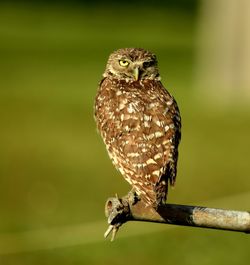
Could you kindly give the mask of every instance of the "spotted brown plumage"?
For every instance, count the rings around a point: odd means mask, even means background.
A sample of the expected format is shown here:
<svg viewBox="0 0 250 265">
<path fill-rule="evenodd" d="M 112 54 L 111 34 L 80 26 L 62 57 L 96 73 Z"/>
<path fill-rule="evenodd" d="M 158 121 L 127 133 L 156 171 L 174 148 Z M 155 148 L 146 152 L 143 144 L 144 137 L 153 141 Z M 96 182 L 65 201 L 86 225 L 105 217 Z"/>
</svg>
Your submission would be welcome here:
<svg viewBox="0 0 250 265">
<path fill-rule="evenodd" d="M 104 75 L 99 87 L 95 102 L 95 117 L 98 129 L 103 139 L 110 157 L 115 166 L 132 186 L 135 191 L 146 204 L 156 207 L 163 203 L 165 203 L 168 189 L 168 183 L 174 185 L 177 171 L 178 147 L 180 136 L 181 121 L 179 111 L 175 100 L 163 86 L 160 79 L 155 55 L 142 49 L 126 48 L 117 51 L 110 55 Z"/>
</svg>

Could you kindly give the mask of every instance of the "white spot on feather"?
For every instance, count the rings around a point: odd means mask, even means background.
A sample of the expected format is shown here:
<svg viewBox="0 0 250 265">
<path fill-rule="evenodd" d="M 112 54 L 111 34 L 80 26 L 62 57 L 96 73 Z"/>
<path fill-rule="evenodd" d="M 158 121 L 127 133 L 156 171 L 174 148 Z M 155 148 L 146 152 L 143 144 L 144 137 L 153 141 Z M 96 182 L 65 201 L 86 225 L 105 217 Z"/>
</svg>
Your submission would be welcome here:
<svg viewBox="0 0 250 265">
<path fill-rule="evenodd" d="M 156 133 L 155 131 L 155 137 L 158 138 L 164 135 L 163 134 L 161 131 L 157 131 Z"/>
<path fill-rule="evenodd" d="M 160 127 L 162 126 L 162 122 L 158 120 L 154 122 L 156 123 L 156 125 Z"/>
<path fill-rule="evenodd" d="M 160 172 L 159 170 L 156 170 L 151 173 L 154 175 L 159 176 Z"/>
<path fill-rule="evenodd" d="M 149 121 L 153 118 L 152 117 L 145 114 L 144 115 L 144 119 L 145 121 Z"/>
<path fill-rule="evenodd" d="M 162 157 L 162 153 L 159 153 L 155 155 L 154 158 L 156 160 Z"/>
<path fill-rule="evenodd" d="M 164 129 L 165 129 L 166 133 L 169 129 L 169 126 L 167 124 Z"/>
<path fill-rule="evenodd" d="M 146 161 L 146 162 L 148 165 L 151 164 L 158 164 L 151 158 Z"/>
<path fill-rule="evenodd" d="M 130 128 L 127 124 L 124 128 L 125 131 L 130 131 Z"/>
<path fill-rule="evenodd" d="M 129 103 L 128 107 L 127 108 L 128 113 L 132 113 L 137 111 L 136 110 L 135 107 L 133 103 Z"/>
<path fill-rule="evenodd" d="M 165 140 L 161 143 L 164 145 L 168 144 L 170 141 L 169 140 Z"/>
<path fill-rule="evenodd" d="M 155 136 L 155 134 L 153 133 L 147 136 L 148 141 L 149 140 L 153 139 Z"/>
<path fill-rule="evenodd" d="M 127 157 L 139 157 L 139 153 L 129 153 L 128 152 Z"/>
</svg>

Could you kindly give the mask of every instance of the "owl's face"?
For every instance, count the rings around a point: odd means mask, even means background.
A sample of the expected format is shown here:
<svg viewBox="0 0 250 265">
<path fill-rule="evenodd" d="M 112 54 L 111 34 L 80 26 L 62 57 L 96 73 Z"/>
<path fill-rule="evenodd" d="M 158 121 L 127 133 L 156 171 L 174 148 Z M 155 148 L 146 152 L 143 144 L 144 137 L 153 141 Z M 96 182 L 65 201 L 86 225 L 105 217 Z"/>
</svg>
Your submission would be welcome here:
<svg viewBox="0 0 250 265">
<path fill-rule="evenodd" d="M 146 79 L 160 79 L 159 73 L 157 65 L 157 60 L 155 55 L 150 52 L 143 49 L 137 48 L 127 48 L 123 49 L 119 49 L 110 55 L 107 64 L 106 69 L 103 75 L 105 77 L 109 76 L 110 77 L 120 79 L 118 80 L 134 81 Z"/>
</svg>

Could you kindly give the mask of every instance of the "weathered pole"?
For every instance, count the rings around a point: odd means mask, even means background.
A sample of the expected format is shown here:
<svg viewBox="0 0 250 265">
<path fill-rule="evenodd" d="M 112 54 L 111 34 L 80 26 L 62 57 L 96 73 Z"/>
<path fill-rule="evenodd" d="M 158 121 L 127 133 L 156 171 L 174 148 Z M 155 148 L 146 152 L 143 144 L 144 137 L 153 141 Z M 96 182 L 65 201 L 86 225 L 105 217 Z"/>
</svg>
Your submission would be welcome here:
<svg viewBox="0 0 250 265">
<path fill-rule="evenodd" d="M 153 222 L 186 226 L 198 227 L 215 229 L 250 233 L 250 213 L 246 211 L 227 210 L 197 206 L 193 206 L 170 204 L 166 204 L 156 209 L 151 207 L 147 207 L 140 201 L 135 201 L 133 193 L 130 193 L 122 198 L 115 197 L 108 199 L 105 206 L 105 211 L 108 221 L 109 227 L 104 236 L 107 237 L 112 231 L 111 241 L 114 240 L 115 235 L 121 225 L 128 221 L 138 221 Z"/>
</svg>

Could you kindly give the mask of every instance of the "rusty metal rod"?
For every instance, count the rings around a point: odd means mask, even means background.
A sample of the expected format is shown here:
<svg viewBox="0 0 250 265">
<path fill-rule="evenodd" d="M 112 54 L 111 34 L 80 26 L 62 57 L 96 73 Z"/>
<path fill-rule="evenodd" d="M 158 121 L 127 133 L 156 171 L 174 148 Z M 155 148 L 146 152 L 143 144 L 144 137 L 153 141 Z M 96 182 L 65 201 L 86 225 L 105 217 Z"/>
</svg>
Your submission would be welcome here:
<svg viewBox="0 0 250 265">
<path fill-rule="evenodd" d="M 132 192 L 120 199 L 119 197 L 109 198 L 106 203 L 105 210 L 106 216 L 108 220 L 109 227 L 105 234 L 105 238 L 112 232 L 111 240 L 113 240 L 120 226 L 127 221 L 140 221 L 153 222 L 177 225 L 207 228 L 250 233 L 250 213 L 246 211 L 227 210 L 196 206 L 192 206 L 171 204 L 167 204 L 160 207 L 157 210 L 151 207 L 147 207 L 140 201 L 134 201 Z"/>
</svg>

